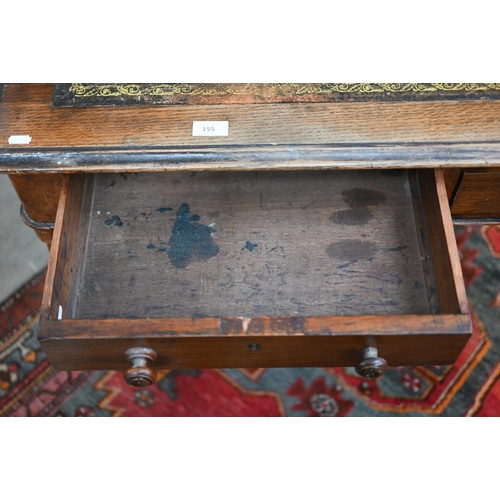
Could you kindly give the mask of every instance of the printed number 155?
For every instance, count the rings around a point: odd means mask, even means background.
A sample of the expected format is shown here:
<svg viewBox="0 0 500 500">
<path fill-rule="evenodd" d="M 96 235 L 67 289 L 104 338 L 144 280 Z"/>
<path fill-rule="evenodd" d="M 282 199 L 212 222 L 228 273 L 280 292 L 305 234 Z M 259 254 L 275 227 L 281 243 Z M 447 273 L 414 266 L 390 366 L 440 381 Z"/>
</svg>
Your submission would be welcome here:
<svg viewBox="0 0 500 500">
<path fill-rule="evenodd" d="M 204 132 L 213 132 L 215 131 L 215 127 L 213 126 L 204 126 L 203 129 Z"/>
</svg>

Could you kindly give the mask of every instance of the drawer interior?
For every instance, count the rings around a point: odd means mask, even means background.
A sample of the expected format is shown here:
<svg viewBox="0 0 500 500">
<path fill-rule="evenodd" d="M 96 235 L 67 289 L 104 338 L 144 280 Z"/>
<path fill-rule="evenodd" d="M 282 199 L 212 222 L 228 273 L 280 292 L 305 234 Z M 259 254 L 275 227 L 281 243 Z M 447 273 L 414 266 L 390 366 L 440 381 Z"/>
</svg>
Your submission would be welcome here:
<svg viewBox="0 0 500 500">
<path fill-rule="evenodd" d="M 428 358 L 441 361 L 457 355 L 470 333 L 469 317 L 443 181 L 433 170 L 399 170 L 329 171 L 241 171 L 235 172 L 107 173 L 70 176 L 61 201 L 44 300 L 41 335 L 51 346 L 51 340 L 121 337 L 134 344 L 138 337 L 162 339 L 233 336 L 326 336 L 385 334 L 458 334 L 459 339 L 448 354 Z M 281 359 L 275 366 L 290 366 L 311 363 L 310 358 L 302 362 Z M 254 357 L 234 361 L 243 367 L 260 361 Z M 222 360 L 203 366 L 238 366 Z M 349 361 L 330 359 L 341 367 Z M 191 366 L 183 354 L 180 365 Z M 273 361 L 260 359 L 261 367 Z"/>
<path fill-rule="evenodd" d="M 303 172 L 212 172 L 132 175 L 100 174 L 89 180 L 86 196 L 92 199 L 87 230 L 80 235 L 86 239 L 83 250 L 81 279 L 71 291 L 73 302 L 68 312 L 72 317 L 85 318 L 205 317 L 224 316 L 313 316 L 391 314 L 432 314 L 440 311 L 429 245 L 423 228 L 422 207 L 411 172 L 398 171 L 339 172 L 325 171 Z"/>
</svg>

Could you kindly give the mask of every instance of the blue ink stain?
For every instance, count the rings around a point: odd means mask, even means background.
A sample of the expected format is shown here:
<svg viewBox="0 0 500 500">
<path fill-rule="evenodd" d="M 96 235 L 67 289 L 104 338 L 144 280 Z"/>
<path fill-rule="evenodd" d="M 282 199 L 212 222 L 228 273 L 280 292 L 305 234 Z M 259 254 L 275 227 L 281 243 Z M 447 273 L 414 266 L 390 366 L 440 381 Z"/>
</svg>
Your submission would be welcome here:
<svg viewBox="0 0 500 500">
<path fill-rule="evenodd" d="M 147 245 L 147 248 L 150 249 L 154 249 L 155 247 L 155 245 L 151 243 Z"/>
<path fill-rule="evenodd" d="M 245 248 L 250 251 L 251 251 L 259 245 L 257 244 L 252 244 L 251 242 L 247 241 L 244 248 Z"/>
<path fill-rule="evenodd" d="M 174 210 L 170 207 L 159 207 L 159 208 L 155 210 L 158 212 L 163 213 L 167 211 L 171 211 Z"/>
<path fill-rule="evenodd" d="M 178 268 L 185 268 L 192 256 L 205 260 L 214 257 L 219 253 L 219 248 L 212 238 L 213 229 L 208 226 L 193 221 L 201 220 L 198 215 L 191 215 L 188 203 L 182 203 L 178 211 L 171 235 L 168 243 L 170 247 L 168 251 L 168 255 L 173 265 Z"/>
<path fill-rule="evenodd" d="M 123 226 L 123 224 L 119 216 L 115 215 L 111 218 L 104 221 L 107 226 Z"/>
</svg>

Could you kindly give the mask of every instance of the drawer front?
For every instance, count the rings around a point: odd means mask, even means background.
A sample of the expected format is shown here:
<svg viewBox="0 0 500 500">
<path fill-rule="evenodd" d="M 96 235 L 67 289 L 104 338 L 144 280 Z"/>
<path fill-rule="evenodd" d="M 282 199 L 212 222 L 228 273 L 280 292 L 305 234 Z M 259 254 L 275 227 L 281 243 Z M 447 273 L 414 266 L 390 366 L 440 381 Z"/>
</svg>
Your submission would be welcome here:
<svg viewBox="0 0 500 500">
<path fill-rule="evenodd" d="M 138 372 L 153 368 L 210 368 L 320 366 L 354 366 L 367 359 L 392 366 L 453 363 L 470 336 L 471 326 L 442 171 L 391 171 L 214 172 L 122 175 L 116 174 L 78 175 L 68 178 L 59 207 L 39 331 L 40 340 L 53 365 L 59 369 L 125 369 L 132 363 Z M 136 348 L 153 350 L 143 360 L 128 354 Z"/>
<path fill-rule="evenodd" d="M 464 169 L 462 178 L 460 181 L 451 205 L 452 214 L 454 218 L 463 219 L 496 219 L 500 220 L 500 169 L 479 169 L 468 170 Z"/>
</svg>

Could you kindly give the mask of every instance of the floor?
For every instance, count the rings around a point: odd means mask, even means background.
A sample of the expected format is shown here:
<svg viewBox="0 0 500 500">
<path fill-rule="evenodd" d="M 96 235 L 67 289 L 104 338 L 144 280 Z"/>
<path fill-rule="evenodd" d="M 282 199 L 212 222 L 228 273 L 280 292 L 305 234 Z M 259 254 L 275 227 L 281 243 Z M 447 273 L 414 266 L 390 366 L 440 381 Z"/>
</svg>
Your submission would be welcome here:
<svg viewBox="0 0 500 500">
<path fill-rule="evenodd" d="M 46 266 L 49 253 L 46 245 L 39 240 L 33 230 L 24 225 L 19 215 L 20 201 L 7 175 L 0 175 L 0 298 L 0 304 L 26 282 Z"/>
</svg>

